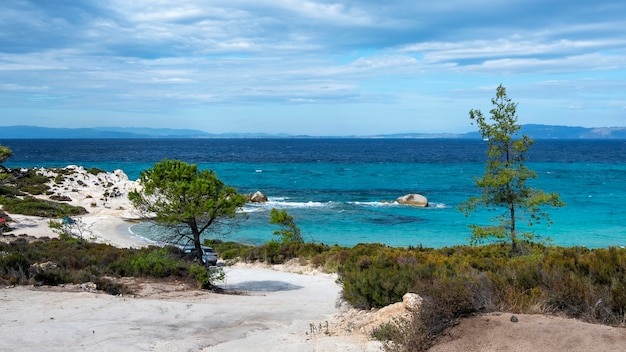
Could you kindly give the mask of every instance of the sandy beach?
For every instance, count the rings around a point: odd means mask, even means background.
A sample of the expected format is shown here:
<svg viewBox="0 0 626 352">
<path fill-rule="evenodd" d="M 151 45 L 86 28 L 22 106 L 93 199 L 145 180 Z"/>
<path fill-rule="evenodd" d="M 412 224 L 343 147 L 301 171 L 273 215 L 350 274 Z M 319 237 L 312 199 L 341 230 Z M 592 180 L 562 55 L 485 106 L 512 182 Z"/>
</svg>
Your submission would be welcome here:
<svg viewBox="0 0 626 352">
<path fill-rule="evenodd" d="M 219 285 L 240 294 L 218 294 L 189 287 L 174 281 L 139 281 L 128 279 L 134 291 L 133 295 L 115 296 L 91 291 L 89 285 L 67 285 L 63 287 L 36 287 L 28 286 L 0 288 L 0 350 L 25 351 L 64 351 L 90 348 L 100 351 L 379 351 L 382 344 L 369 338 L 368 333 L 378 324 L 402 313 L 401 303 L 375 311 L 356 311 L 340 301 L 341 287 L 336 281 L 336 275 L 321 273 L 313 269 L 289 265 L 271 266 L 238 264 L 225 269 L 228 278 Z M 576 320 L 540 315 L 520 315 L 517 324 L 510 321 L 511 313 L 479 316 L 463 320 L 443 337 L 431 351 L 617 351 L 626 346 L 626 329 L 584 323 Z M 133 212 L 125 195 L 135 185 L 120 172 L 90 176 L 81 168 L 76 168 L 85 186 L 70 183 L 55 185 L 56 192 L 71 198 L 71 204 L 84 206 L 90 213 L 78 218 L 82 236 L 88 240 L 128 248 L 145 246 L 147 242 L 131 235 L 127 228 L 132 225 Z M 38 237 L 56 237 L 56 233 L 49 228 L 47 219 L 10 214 L 13 220 L 14 234 Z M 119 197 L 105 198 L 101 184 L 111 182 L 121 192 Z"/>
</svg>

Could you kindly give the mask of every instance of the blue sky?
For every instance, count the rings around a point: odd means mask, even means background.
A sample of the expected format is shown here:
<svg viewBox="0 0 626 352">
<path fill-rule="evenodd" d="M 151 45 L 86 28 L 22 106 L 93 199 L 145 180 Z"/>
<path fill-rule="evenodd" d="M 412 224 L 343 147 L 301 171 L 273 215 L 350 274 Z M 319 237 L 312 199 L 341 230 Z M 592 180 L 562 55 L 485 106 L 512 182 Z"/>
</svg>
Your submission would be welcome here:
<svg viewBox="0 0 626 352">
<path fill-rule="evenodd" d="M 0 2 L 0 127 L 19 124 L 53 127 L 96 127 L 105 126 L 191 128 L 215 133 L 234 132 L 257 132 L 320 135 L 359 135 L 406 132 L 463 132 L 475 130 L 467 116 L 470 109 L 489 111 L 496 87 L 502 83 L 518 106 L 519 122 L 595 127 L 626 126 L 626 3 L 622 0 L 577 1 L 545 0 L 360 1 L 244 0 L 132 0 L 7 0 Z"/>
</svg>

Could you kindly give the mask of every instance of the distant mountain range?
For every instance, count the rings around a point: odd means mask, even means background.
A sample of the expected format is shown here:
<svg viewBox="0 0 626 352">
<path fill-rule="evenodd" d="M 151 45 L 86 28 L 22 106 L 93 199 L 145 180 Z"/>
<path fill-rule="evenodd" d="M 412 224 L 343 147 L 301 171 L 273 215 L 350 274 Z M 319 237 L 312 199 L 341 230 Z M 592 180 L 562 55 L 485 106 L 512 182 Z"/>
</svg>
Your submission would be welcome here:
<svg viewBox="0 0 626 352">
<path fill-rule="evenodd" d="M 214 134 L 203 131 L 187 129 L 106 127 L 88 128 L 53 128 L 30 126 L 0 126 L 0 139 L 113 139 L 172 138 L 320 138 L 324 136 L 316 136 L 281 134 L 249 133 L 230 133 Z M 626 127 L 585 128 L 581 127 L 529 124 L 522 126 L 522 133 L 536 139 L 626 139 Z M 438 134 L 428 133 L 410 133 L 375 135 L 332 137 L 335 138 L 413 138 L 417 139 L 436 138 L 461 138 L 476 139 L 481 137 L 478 131 L 460 134 L 442 133 Z"/>
</svg>

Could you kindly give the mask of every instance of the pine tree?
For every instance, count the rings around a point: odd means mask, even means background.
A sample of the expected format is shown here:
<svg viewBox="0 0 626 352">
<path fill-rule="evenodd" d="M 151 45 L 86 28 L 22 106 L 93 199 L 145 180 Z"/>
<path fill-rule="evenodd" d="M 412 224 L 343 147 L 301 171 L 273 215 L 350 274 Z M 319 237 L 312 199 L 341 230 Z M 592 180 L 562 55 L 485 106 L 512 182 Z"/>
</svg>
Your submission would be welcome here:
<svg viewBox="0 0 626 352">
<path fill-rule="evenodd" d="M 166 160 L 156 163 L 152 169 L 141 171 L 139 182 L 142 188 L 129 193 L 129 199 L 137 209 L 143 213 L 146 218 L 154 219 L 156 223 L 170 230 L 164 232 L 165 241 L 177 243 L 184 241 L 193 243 L 196 250 L 197 259 L 202 263 L 201 236 L 204 232 L 214 231 L 224 224 L 224 220 L 235 218 L 238 210 L 245 204 L 246 200 L 245 196 L 238 194 L 235 188 L 225 185 L 212 170 L 198 170 L 197 165 L 175 160 Z"/>
<path fill-rule="evenodd" d="M 513 252 L 519 252 L 519 238 L 531 241 L 536 237 L 532 232 L 519 232 L 518 220 L 529 226 L 545 221 L 549 226 L 551 222 L 548 214 L 543 210 L 543 206 L 560 207 L 565 205 L 557 193 L 547 193 L 529 186 L 526 181 L 537 178 L 537 174 L 525 165 L 525 155 L 534 140 L 525 135 L 517 138 L 521 127 L 517 122 L 516 110 L 518 106 L 507 96 L 505 87 L 501 85 L 497 88 L 495 97 L 491 100 L 493 107 L 490 111 L 491 121 L 487 120 L 480 110 L 470 110 L 469 114 L 473 124 L 477 126 L 483 138 L 488 144 L 485 174 L 480 178 L 475 178 L 475 183 L 482 191 L 481 195 L 469 198 L 458 207 L 467 216 L 478 208 L 482 208 L 492 211 L 500 211 L 500 215 L 491 219 L 491 226 L 469 225 L 473 232 L 469 242 L 474 245 L 490 238 L 510 241 Z"/>
</svg>

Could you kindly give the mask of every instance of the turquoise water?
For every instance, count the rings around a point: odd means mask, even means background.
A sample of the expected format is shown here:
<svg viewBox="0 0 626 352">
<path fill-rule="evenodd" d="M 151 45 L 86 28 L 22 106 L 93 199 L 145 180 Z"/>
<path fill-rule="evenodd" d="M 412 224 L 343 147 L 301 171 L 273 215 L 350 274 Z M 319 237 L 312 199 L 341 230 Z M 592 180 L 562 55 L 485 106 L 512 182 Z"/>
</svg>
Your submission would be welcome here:
<svg viewBox="0 0 626 352">
<path fill-rule="evenodd" d="M 352 164 L 321 163 L 309 164 L 263 164 L 219 163 L 199 165 L 215 170 L 221 179 L 245 194 L 260 190 L 270 197 L 268 203 L 248 206 L 244 209 L 247 219 L 241 221 L 241 226 L 228 234 L 227 239 L 246 243 L 259 244 L 270 240 L 276 227 L 268 224 L 270 208 L 285 209 L 293 217 L 307 240 L 329 244 L 352 245 L 365 242 L 379 242 L 394 246 L 412 246 L 440 247 L 466 243 L 471 234 L 468 228 L 469 223 L 485 223 L 484 219 L 496 214 L 483 212 L 467 218 L 456 209 L 460 203 L 478 192 L 473 183 L 473 176 L 481 174 L 484 166 L 476 164 L 412 164 L 396 163 Z M 560 193 L 562 200 L 568 204 L 565 208 L 547 209 L 554 223 L 549 227 L 537 226 L 533 229 L 537 235 L 550 238 L 554 244 L 569 246 L 603 247 L 613 245 L 626 245 L 626 208 L 620 202 L 626 198 L 625 176 L 626 167 L 607 164 L 587 164 L 583 169 L 578 164 L 540 163 L 528 165 L 540 175 L 534 182 L 534 186 L 552 192 Z M 415 208 L 386 202 L 408 193 L 421 193 L 429 199 L 429 208 Z M 133 229 L 138 234 L 150 234 L 148 227 L 138 226 Z"/>
<path fill-rule="evenodd" d="M 268 224 L 270 208 L 286 209 L 295 220 L 307 240 L 329 244 L 352 245 L 364 242 L 377 242 L 395 246 L 416 246 L 437 247 L 465 244 L 471 233 L 467 226 L 472 223 L 487 224 L 486 219 L 497 214 L 482 212 L 467 218 L 456 209 L 460 203 L 478 192 L 472 180 L 484 172 L 484 143 L 471 141 L 286 140 L 166 141 L 72 141 L 61 142 L 8 144 L 16 155 L 7 166 L 61 166 L 76 164 L 108 170 L 122 169 L 133 179 L 137 179 L 140 172 L 165 157 L 196 163 L 202 168 L 214 169 L 223 182 L 235 187 L 242 193 L 261 191 L 269 197 L 269 203 L 247 205 L 244 210 L 246 216 L 223 238 L 246 243 L 259 244 L 272 239 L 276 226 Z M 533 227 L 537 235 L 551 238 L 554 244 L 568 246 L 602 247 L 626 244 L 626 142 L 571 141 L 536 143 L 527 165 L 539 174 L 533 185 L 548 192 L 557 192 L 568 206 L 557 209 L 548 209 L 554 224 L 549 228 L 542 225 Z M 387 203 L 407 193 L 420 193 L 428 198 L 431 206 L 427 208 L 416 208 Z M 137 224 L 132 229 L 136 234 L 154 238 L 154 228 Z M 214 233 L 208 236 L 222 238 L 221 234 Z"/>
</svg>

